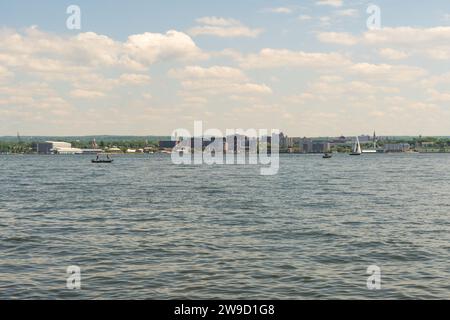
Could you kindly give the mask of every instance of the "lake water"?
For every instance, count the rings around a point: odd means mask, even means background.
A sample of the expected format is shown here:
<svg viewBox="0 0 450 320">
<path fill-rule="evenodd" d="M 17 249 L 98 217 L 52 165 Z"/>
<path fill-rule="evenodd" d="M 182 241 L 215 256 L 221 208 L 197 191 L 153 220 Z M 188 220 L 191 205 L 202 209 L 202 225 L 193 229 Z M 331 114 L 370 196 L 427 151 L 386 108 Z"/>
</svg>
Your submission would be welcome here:
<svg viewBox="0 0 450 320">
<path fill-rule="evenodd" d="M 257 166 L 174 166 L 167 155 L 116 156 L 113 165 L 93 165 L 87 156 L 0 156 L 0 298 L 7 299 L 92 299 L 169 299 L 179 298 L 202 299 L 343 299 L 450 298 L 450 154 L 377 154 L 358 157 L 339 155 L 325 161 L 320 155 L 281 155 L 279 175 L 262 177 Z M 81 290 L 66 290 L 67 267 L 73 265 L 81 267 Z M 366 270 L 371 264 L 381 267 L 381 290 L 368 291 Z"/>
</svg>

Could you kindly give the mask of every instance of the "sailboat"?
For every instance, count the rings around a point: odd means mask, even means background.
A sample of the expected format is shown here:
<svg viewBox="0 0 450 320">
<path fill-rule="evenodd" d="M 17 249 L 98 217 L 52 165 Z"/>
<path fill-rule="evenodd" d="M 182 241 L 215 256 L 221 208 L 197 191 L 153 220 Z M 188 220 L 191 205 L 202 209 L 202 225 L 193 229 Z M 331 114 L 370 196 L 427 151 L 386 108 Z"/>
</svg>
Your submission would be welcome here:
<svg viewBox="0 0 450 320">
<path fill-rule="evenodd" d="M 360 142 L 359 143 L 359 139 L 357 136 L 356 139 L 354 146 L 353 147 L 352 153 L 351 151 L 350 155 L 361 155 L 362 153 Z"/>
</svg>

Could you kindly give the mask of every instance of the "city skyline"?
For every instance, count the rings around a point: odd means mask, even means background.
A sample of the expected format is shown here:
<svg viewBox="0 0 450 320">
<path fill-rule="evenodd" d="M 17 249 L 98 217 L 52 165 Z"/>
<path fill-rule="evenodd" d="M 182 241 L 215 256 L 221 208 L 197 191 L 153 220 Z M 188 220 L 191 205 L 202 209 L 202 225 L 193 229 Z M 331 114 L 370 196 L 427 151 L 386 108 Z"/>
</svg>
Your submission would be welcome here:
<svg viewBox="0 0 450 320">
<path fill-rule="evenodd" d="M 14 136 L 18 130 L 24 135 L 54 136 L 115 135 L 170 135 L 176 128 L 191 128 L 195 120 L 202 120 L 207 128 L 256 128 L 279 129 L 291 136 L 354 136 L 375 130 L 386 136 L 446 136 L 450 131 L 449 89 L 450 77 L 449 67 L 450 46 L 445 44 L 450 38 L 450 9 L 445 1 L 436 0 L 425 3 L 410 3 L 407 11 L 402 1 L 375 1 L 381 12 L 380 30 L 369 30 L 367 9 L 372 2 L 343 0 L 313 0 L 309 1 L 280 1 L 275 5 L 268 1 L 249 1 L 237 4 L 201 1 L 192 2 L 172 1 L 151 4 L 138 1 L 119 3 L 76 1 L 29 3 L 25 1 L 0 4 L 0 136 Z M 81 10 L 81 30 L 71 30 L 66 27 L 67 6 L 77 4 Z"/>
</svg>

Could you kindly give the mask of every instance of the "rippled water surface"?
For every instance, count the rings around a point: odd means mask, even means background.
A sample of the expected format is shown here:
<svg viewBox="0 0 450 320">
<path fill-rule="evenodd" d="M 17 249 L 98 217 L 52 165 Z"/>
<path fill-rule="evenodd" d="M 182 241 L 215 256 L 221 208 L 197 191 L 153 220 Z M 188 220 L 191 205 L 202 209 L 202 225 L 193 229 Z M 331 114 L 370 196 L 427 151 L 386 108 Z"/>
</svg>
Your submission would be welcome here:
<svg viewBox="0 0 450 320">
<path fill-rule="evenodd" d="M 0 298 L 99 299 L 164 299 L 168 298 L 219 299 L 249 298 L 253 299 L 378 298 L 450 298 L 450 155 L 388 154 L 357 157 L 338 155 L 329 160 L 313 155 L 282 155 L 278 176 L 259 176 L 259 168 L 250 166 L 175 166 L 165 155 L 117 156 L 113 165 L 93 165 L 86 156 L 0 156 Z M 82 291 L 66 290 L 66 267 L 78 265 L 82 272 Z M 366 285 L 368 265 L 378 265 L 382 271 L 382 291 L 369 291 Z"/>
</svg>

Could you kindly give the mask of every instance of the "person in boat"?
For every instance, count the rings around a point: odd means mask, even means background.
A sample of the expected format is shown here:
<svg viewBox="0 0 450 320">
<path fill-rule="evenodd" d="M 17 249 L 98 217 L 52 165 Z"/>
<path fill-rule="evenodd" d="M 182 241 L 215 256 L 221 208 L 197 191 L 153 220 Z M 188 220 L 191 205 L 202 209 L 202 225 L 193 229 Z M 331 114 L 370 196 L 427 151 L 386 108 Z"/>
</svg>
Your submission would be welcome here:
<svg viewBox="0 0 450 320">
<path fill-rule="evenodd" d="M 110 158 L 108 154 L 107 156 L 107 160 L 110 160 Z"/>
<path fill-rule="evenodd" d="M 96 161 L 100 160 L 99 159 L 99 154 L 97 154 L 96 157 Z"/>
</svg>

